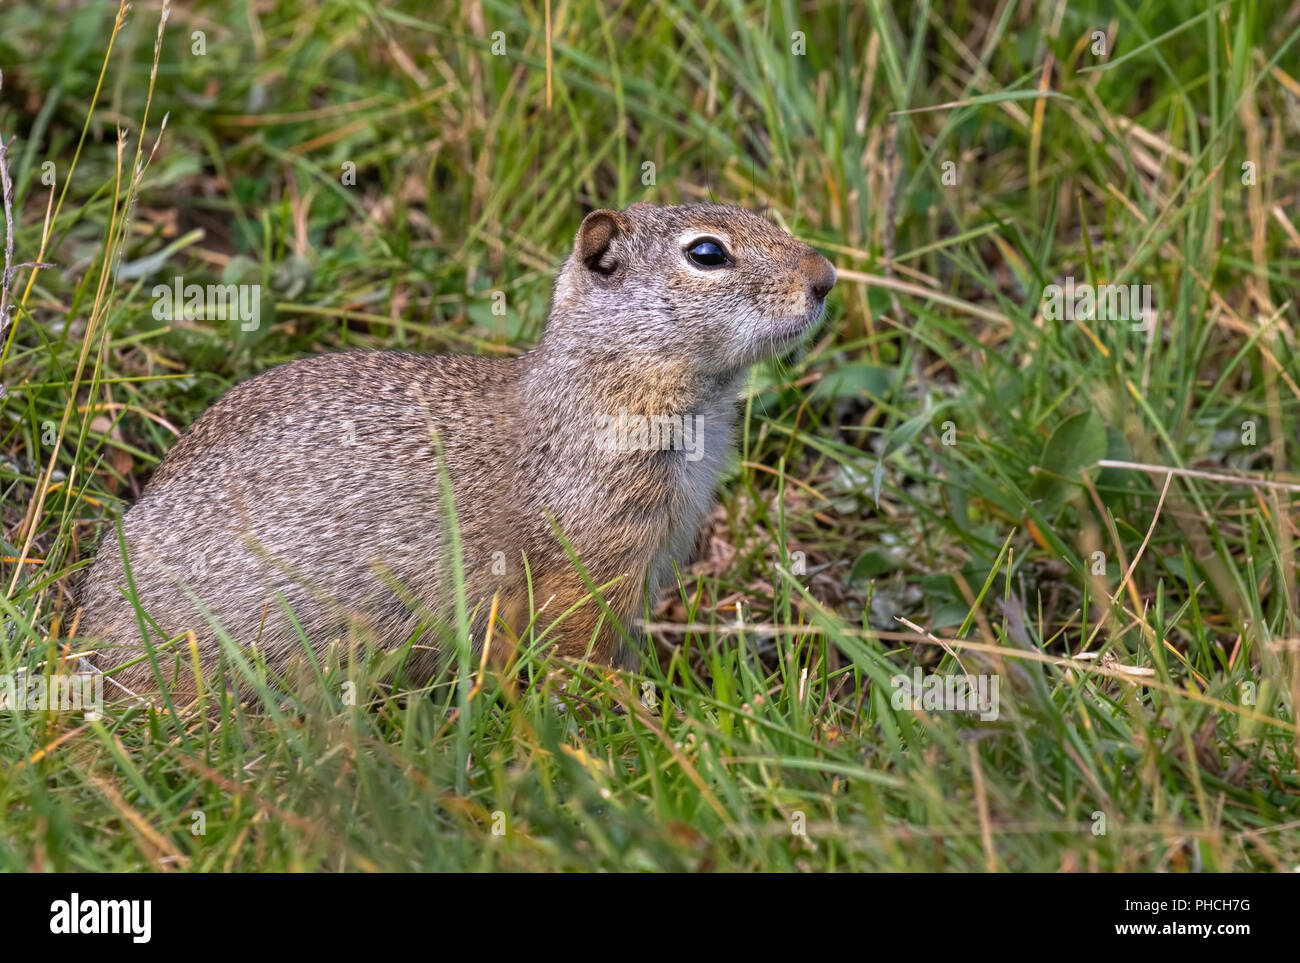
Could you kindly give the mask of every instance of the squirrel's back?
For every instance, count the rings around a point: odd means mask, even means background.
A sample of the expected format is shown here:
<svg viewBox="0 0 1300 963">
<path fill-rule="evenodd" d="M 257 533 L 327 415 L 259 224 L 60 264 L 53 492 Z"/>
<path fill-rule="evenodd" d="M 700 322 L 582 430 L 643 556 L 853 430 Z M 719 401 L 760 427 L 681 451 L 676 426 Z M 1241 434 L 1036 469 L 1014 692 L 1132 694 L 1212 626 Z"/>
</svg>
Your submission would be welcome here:
<svg viewBox="0 0 1300 963">
<path fill-rule="evenodd" d="M 234 639 L 261 641 L 261 650 L 273 662 L 288 655 L 297 641 L 277 596 L 282 595 L 309 637 L 341 638 L 351 627 L 369 627 L 379 638 L 414 629 L 416 622 L 405 589 L 433 598 L 440 590 L 436 559 L 442 551 L 443 501 L 436 450 L 441 446 L 452 483 L 472 505 L 474 488 L 511 470 L 507 450 L 498 441 L 513 402 L 515 360 L 360 351 L 319 356 L 281 365 L 233 388 L 193 423 L 170 450 L 122 522 L 131 573 L 143 610 L 195 628 L 201 638 L 211 635 L 198 603 L 201 599 Z M 81 632 L 103 639 L 101 665 L 139 656 L 139 630 L 134 608 L 119 589 L 126 573 L 111 530 L 81 592 L 85 613 Z M 458 520 L 463 533 L 481 531 L 486 520 L 467 510 Z M 142 665 L 117 679 L 146 682 L 152 671 Z"/>
</svg>

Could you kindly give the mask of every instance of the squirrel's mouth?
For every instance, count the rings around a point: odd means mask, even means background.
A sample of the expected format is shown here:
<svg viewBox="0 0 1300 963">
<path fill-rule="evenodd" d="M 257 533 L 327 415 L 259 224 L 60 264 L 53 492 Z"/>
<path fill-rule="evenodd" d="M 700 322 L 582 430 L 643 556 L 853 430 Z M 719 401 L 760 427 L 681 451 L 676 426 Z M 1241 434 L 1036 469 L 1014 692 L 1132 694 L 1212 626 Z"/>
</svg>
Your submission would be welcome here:
<svg viewBox="0 0 1300 963">
<path fill-rule="evenodd" d="M 805 315 L 792 319 L 779 319 L 774 331 L 774 339 L 779 343 L 796 341 L 813 329 L 823 318 L 825 311 L 824 301 Z"/>
</svg>

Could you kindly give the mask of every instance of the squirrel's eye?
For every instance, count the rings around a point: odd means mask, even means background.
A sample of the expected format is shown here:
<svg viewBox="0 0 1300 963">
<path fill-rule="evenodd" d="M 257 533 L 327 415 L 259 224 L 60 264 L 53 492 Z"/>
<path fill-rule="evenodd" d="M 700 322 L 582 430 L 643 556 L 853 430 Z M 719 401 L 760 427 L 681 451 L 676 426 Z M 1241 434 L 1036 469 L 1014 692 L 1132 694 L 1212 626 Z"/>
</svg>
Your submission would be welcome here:
<svg viewBox="0 0 1300 963">
<path fill-rule="evenodd" d="M 697 266 L 705 268 L 714 268 L 723 266 L 730 262 L 726 252 L 718 242 L 706 239 L 697 241 L 687 248 L 686 253 L 691 262 Z"/>
</svg>

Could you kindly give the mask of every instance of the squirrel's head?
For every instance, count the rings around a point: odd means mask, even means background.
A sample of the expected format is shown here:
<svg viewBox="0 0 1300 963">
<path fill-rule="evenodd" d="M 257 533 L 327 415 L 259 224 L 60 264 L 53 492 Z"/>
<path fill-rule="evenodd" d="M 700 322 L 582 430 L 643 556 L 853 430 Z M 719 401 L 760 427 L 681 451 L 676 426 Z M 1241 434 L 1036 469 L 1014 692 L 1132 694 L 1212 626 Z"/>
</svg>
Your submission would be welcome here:
<svg viewBox="0 0 1300 963">
<path fill-rule="evenodd" d="M 721 375 L 739 371 L 754 362 L 787 351 L 822 318 L 826 296 L 836 281 L 836 270 L 825 257 L 765 218 L 739 208 L 709 204 L 662 206 L 638 203 L 621 212 L 596 210 L 584 217 L 573 250 L 558 278 L 547 338 L 572 343 L 579 340 L 603 354 L 678 360 L 705 374 Z"/>
</svg>

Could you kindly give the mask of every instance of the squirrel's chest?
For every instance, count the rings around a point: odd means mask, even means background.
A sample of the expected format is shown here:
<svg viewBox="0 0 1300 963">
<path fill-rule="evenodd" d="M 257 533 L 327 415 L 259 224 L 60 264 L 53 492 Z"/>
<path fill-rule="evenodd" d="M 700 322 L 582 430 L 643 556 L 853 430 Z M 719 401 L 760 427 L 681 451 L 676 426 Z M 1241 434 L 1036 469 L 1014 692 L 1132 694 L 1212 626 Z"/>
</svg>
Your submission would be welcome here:
<svg viewBox="0 0 1300 963">
<path fill-rule="evenodd" d="M 672 563 L 683 563 L 692 553 L 702 524 L 714 499 L 719 476 L 730 450 L 732 426 L 728 421 L 699 416 L 695 444 L 673 453 L 667 475 L 669 502 L 667 514 L 668 522 L 655 548 L 650 570 L 665 578 L 671 576 Z"/>
</svg>

